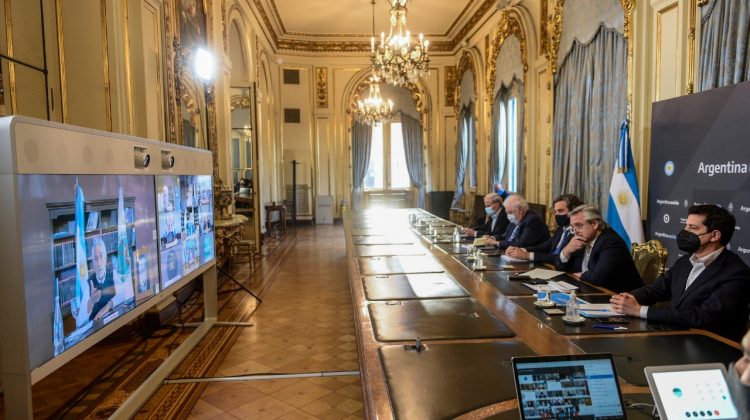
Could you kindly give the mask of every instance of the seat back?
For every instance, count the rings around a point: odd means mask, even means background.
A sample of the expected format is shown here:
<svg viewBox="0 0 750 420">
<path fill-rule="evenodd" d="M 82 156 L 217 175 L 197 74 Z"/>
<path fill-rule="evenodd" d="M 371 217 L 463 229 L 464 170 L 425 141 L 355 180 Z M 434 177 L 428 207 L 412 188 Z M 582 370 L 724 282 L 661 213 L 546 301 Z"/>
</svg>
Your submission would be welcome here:
<svg viewBox="0 0 750 420">
<path fill-rule="evenodd" d="M 484 196 L 480 194 L 475 194 L 474 199 L 473 205 L 469 219 L 469 226 L 475 226 L 484 223 L 486 215 L 484 208 Z"/>
<path fill-rule="evenodd" d="M 631 250 L 632 258 L 644 284 L 647 285 L 652 283 L 660 276 L 664 273 L 668 254 L 667 250 L 659 240 L 654 239 L 642 244 L 633 243 Z"/>
</svg>

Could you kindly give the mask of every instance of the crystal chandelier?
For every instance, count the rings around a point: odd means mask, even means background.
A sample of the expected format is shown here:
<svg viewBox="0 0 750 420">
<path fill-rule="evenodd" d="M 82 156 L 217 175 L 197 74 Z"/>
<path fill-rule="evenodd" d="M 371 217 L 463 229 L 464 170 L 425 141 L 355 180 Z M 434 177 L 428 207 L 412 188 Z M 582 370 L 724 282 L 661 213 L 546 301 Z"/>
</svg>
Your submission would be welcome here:
<svg viewBox="0 0 750 420">
<path fill-rule="evenodd" d="M 425 40 L 420 32 L 418 42 L 413 42 L 410 32 L 406 27 L 406 19 L 407 11 L 406 4 L 407 0 L 389 0 L 391 5 L 390 16 L 390 31 L 387 37 L 381 32 L 380 44 L 376 46 L 375 37 L 371 37 L 371 60 L 376 75 L 391 85 L 400 86 L 405 86 L 409 83 L 414 83 L 428 71 L 429 61 L 428 53 L 429 41 Z"/>
<path fill-rule="evenodd" d="M 354 115 L 355 119 L 361 123 L 369 125 L 373 125 L 386 122 L 391 119 L 393 110 L 393 102 L 390 100 L 383 100 L 380 94 L 379 81 L 373 73 L 369 81 L 369 94 L 367 98 L 363 100 L 359 100 Z"/>
</svg>

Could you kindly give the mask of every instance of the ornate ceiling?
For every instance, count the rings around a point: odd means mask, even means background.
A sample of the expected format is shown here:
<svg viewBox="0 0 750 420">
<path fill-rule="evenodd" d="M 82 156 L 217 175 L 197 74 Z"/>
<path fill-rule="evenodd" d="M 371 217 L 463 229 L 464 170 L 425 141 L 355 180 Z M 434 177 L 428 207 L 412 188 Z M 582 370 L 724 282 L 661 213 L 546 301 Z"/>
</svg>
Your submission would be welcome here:
<svg viewBox="0 0 750 420">
<path fill-rule="evenodd" d="M 372 28 L 372 6 L 369 0 L 251 0 L 258 10 L 278 49 L 283 51 L 307 53 L 321 53 L 342 52 L 361 53 L 369 51 Z M 408 26 L 415 36 L 421 31 L 431 43 L 430 50 L 434 52 L 451 52 L 488 11 L 494 7 L 496 0 L 410 0 L 408 4 Z M 375 31 L 377 36 L 382 32 L 388 32 L 389 4 L 388 0 L 376 0 L 375 9 Z"/>
</svg>

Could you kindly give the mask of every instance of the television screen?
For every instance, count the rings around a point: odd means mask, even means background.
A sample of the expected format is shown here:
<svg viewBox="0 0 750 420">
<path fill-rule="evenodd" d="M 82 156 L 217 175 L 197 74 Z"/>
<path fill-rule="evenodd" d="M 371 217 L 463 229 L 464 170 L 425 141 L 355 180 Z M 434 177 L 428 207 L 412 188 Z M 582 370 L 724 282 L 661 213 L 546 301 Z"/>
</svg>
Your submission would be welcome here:
<svg viewBox="0 0 750 420">
<path fill-rule="evenodd" d="M 125 175 L 18 175 L 18 187 L 26 300 L 36 304 L 28 306 L 27 313 L 31 369 L 35 368 L 61 353 L 127 312 L 159 291 L 153 176 Z"/>
<path fill-rule="evenodd" d="M 212 260 L 214 256 L 213 193 L 211 175 L 158 175 L 156 181 L 158 220 L 158 232 L 160 252 L 162 288 L 165 289 L 202 265 Z"/>
</svg>

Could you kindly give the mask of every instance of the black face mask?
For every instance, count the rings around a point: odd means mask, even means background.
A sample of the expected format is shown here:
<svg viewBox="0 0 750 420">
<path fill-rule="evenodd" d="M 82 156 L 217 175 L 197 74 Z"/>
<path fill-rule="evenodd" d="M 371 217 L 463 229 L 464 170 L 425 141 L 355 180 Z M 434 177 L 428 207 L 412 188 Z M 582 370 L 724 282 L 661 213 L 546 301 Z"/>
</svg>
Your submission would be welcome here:
<svg viewBox="0 0 750 420">
<path fill-rule="evenodd" d="M 563 227 L 569 225 L 570 221 L 570 219 L 568 215 L 555 215 L 555 220 L 557 225 L 561 227 Z"/>
<path fill-rule="evenodd" d="M 678 249 L 689 254 L 695 253 L 699 249 L 701 245 L 700 236 L 705 235 L 712 232 L 708 232 L 701 234 L 697 234 L 687 231 L 683 229 L 678 233 L 676 237 Z"/>
</svg>

